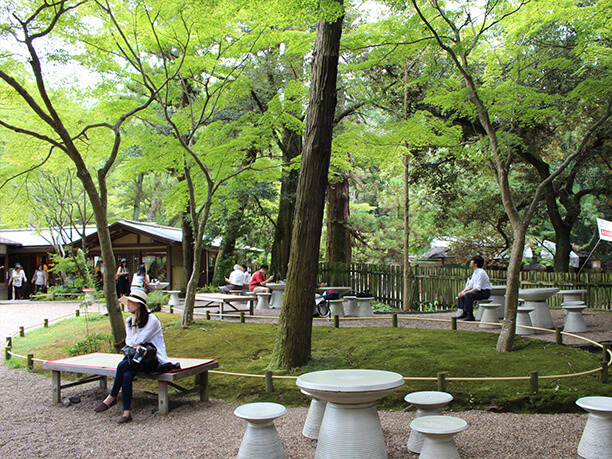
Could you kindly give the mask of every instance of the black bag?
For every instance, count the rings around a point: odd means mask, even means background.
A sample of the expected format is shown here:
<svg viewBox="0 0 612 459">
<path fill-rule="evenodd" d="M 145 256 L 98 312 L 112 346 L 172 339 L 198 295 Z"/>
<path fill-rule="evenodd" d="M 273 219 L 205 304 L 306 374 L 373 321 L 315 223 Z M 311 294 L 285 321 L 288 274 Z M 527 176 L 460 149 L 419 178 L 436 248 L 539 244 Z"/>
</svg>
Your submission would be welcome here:
<svg viewBox="0 0 612 459">
<path fill-rule="evenodd" d="M 369 289 L 366 289 L 361 292 L 360 292 L 355 296 L 358 298 L 372 298 L 373 296 Z"/>
<path fill-rule="evenodd" d="M 335 300 L 340 299 L 340 297 L 337 291 L 333 290 L 330 290 L 323 294 L 322 296 L 326 301 L 329 300 Z"/>
<path fill-rule="evenodd" d="M 144 349 L 146 352 L 143 357 L 141 352 L 140 354 L 136 348 L 129 346 L 125 346 L 121 349 L 125 357 L 143 365 L 151 363 L 157 360 L 156 356 L 157 352 L 156 348 L 153 344 L 149 343 L 144 343 L 139 345 L 140 349 Z"/>
</svg>

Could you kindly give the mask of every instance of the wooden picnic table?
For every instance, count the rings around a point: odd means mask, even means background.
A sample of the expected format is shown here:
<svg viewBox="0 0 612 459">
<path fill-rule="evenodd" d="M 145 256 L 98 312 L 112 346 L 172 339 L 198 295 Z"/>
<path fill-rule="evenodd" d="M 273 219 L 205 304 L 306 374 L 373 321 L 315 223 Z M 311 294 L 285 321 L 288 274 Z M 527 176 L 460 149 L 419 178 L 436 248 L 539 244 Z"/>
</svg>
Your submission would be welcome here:
<svg viewBox="0 0 612 459">
<path fill-rule="evenodd" d="M 52 371 L 52 398 L 54 403 L 60 403 L 62 389 L 95 381 L 99 381 L 101 389 L 107 390 L 107 377 L 115 375 L 117 366 L 124 358 L 123 354 L 96 353 L 43 362 L 42 367 L 43 369 Z M 199 392 L 201 401 L 208 401 L 208 371 L 218 367 L 218 362 L 214 359 L 176 358 L 170 358 L 171 362 L 180 364 L 181 368 L 172 372 L 156 374 L 140 373 L 137 378 L 144 378 L 158 381 L 158 407 L 160 415 L 167 415 L 169 410 L 168 391 L 168 384 L 180 391 L 181 395 Z M 90 375 L 75 382 L 61 384 L 61 372 L 72 373 L 78 373 Z M 189 376 L 194 376 L 195 387 L 191 389 L 183 388 L 174 382 Z"/>
<path fill-rule="evenodd" d="M 254 302 L 256 301 L 256 295 L 240 295 L 217 293 L 195 293 L 195 301 L 204 301 L 208 303 L 203 306 L 197 306 L 200 307 L 207 307 L 211 304 L 215 304 L 219 306 L 220 312 L 222 315 L 224 311 L 224 306 L 229 306 L 238 312 L 241 311 L 234 303 L 246 303 L 248 306 L 249 315 L 253 315 Z"/>
</svg>

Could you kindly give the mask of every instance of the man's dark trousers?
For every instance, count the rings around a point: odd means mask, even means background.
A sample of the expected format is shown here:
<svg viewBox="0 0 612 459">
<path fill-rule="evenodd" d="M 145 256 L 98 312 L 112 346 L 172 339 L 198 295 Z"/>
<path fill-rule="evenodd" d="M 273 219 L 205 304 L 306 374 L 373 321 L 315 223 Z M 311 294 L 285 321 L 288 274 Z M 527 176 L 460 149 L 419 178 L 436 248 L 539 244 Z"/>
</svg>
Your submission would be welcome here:
<svg viewBox="0 0 612 459">
<path fill-rule="evenodd" d="M 463 315 L 469 317 L 473 317 L 473 305 L 474 301 L 485 300 L 489 298 L 491 294 L 491 290 L 488 289 L 484 290 L 467 292 L 462 298 L 458 298 L 458 308 L 464 310 Z"/>
</svg>

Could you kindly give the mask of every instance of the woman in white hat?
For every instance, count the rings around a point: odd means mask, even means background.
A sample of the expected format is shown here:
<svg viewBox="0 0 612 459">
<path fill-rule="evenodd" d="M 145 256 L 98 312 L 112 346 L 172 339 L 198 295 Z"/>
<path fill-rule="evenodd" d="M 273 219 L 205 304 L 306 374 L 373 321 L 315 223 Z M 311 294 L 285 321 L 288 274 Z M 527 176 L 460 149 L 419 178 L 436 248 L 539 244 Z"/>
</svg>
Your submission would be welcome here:
<svg viewBox="0 0 612 459">
<path fill-rule="evenodd" d="M 129 295 L 120 299 L 121 303 L 127 306 L 128 310 L 131 314 L 126 321 L 126 345 L 136 349 L 141 355 L 146 356 L 146 350 L 142 347 L 145 343 L 154 345 L 156 349 L 156 358 L 152 362 L 138 361 L 126 356 L 118 365 L 113 386 L 109 395 L 98 405 L 93 409 L 97 412 L 105 411 L 117 403 L 117 398 L 120 388 L 122 392 L 123 413 L 117 422 L 121 424 L 131 422 L 132 381 L 137 374 L 143 372 L 154 372 L 162 365 L 170 362 L 167 355 L 161 323 L 155 315 L 149 313 L 146 303 L 148 296 L 143 290 L 132 290 Z"/>
</svg>

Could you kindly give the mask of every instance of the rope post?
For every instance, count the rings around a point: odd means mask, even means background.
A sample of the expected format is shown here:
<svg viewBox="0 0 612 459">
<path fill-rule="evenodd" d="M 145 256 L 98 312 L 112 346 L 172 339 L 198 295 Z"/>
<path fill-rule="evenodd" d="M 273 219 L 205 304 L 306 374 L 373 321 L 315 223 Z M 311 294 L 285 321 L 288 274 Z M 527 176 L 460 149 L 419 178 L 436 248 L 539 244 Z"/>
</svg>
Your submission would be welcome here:
<svg viewBox="0 0 612 459">
<path fill-rule="evenodd" d="M 564 330 L 560 327 L 556 327 L 555 330 L 555 341 L 557 345 L 563 345 L 563 341 L 562 330 Z"/>
<path fill-rule="evenodd" d="M 8 347 L 5 347 L 5 361 L 7 361 L 11 359 L 11 353 L 10 355 L 11 347 L 6 346 Z"/>
<path fill-rule="evenodd" d="M 19 329 L 19 333 L 20 337 L 24 337 L 25 335 L 25 330 L 24 326 L 20 326 Z"/>
<path fill-rule="evenodd" d="M 244 312 L 240 312 L 240 323 L 245 323 L 245 314 Z"/>
<path fill-rule="evenodd" d="M 608 374 L 608 367 L 607 363 L 604 359 L 601 363 L 600 383 L 605 384 L 609 383 Z"/>
<path fill-rule="evenodd" d="M 173 305 L 168 305 L 169 309 L 169 313 L 172 314 L 173 314 Z"/>
<path fill-rule="evenodd" d="M 530 395 L 534 396 L 538 394 L 538 382 L 539 384 L 538 376 L 538 372 L 536 371 L 531 371 L 530 374 Z"/>
<path fill-rule="evenodd" d="M 208 309 L 206 312 L 206 320 L 209 321 L 211 320 L 210 316 L 210 312 Z"/>
<path fill-rule="evenodd" d="M 274 392 L 273 381 L 273 373 L 271 370 L 267 370 L 265 374 L 265 389 L 267 393 L 269 393 Z"/>
<path fill-rule="evenodd" d="M 445 392 L 446 390 L 446 376 L 447 372 L 439 372 L 437 375 L 437 385 L 438 391 Z"/>
<path fill-rule="evenodd" d="M 49 323 L 48 319 L 44 319 L 44 328 L 48 328 Z"/>
<path fill-rule="evenodd" d="M 334 315 L 333 318 L 334 328 L 339 328 L 340 320 L 339 322 L 339 317 L 338 315 Z"/>
<path fill-rule="evenodd" d="M 28 354 L 27 357 L 27 367 L 29 370 L 33 370 L 33 361 L 34 355 L 32 354 Z"/>
<path fill-rule="evenodd" d="M 397 328 L 398 326 L 398 317 L 397 313 L 393 313 L 395 314 L 392 314 L 392 326 L 393 328 Z"/>
<path fill-rule="evenodd" d="M 603 359 L 606 363 L 610 361 L 610 354 L 609 352 L 612 348 L 612 341 L 602 341 L 601 343 L 603 347 L 602 351 L 603 353 Z"/>
<path fill-rule="evenodd" d="M 12 337 L 8 336 L 10 337 L 6 337 L 6 347 L 12 347 Z"/>
<path fill-rule="evenodd" d="M 75 316 L 78 317 L 80 316 L 80 311 L 81 310 L 77 309 L 75 311 Z"/>
<path fill-rule="evenodd" d="M 451 317 L 451 330 L 457 330 L 457 317 Z"/>
</svg>

